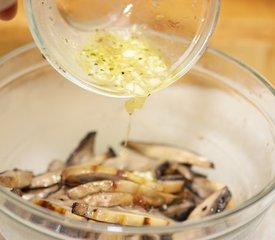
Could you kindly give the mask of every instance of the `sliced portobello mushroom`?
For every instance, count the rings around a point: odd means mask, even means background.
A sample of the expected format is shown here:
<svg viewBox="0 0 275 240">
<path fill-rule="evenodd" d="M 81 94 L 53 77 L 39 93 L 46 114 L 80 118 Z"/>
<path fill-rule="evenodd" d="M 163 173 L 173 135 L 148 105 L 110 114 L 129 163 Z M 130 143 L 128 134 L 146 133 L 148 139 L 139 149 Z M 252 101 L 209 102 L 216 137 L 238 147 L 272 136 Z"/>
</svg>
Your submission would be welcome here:
<svg viewBox="0 0 275 240">
<path fill-rule="evenodd" d="M 214 168 L 214 163 L 207 159 L 191 152 L 177 147 L 162 144 L 152 143 L 146 143 L 134 141 L 128 141 L 126 147 L 136 151 L 148 157 L 165 161 L 173 161 L 181 163 L 188 164 L 205 168 Z"/>
<path fill-rule="evenodd" d="M 11 188 L 24 189 L 22 188 L 28 187 L 31 183 L 33 177 L 33 173 L 30 171 L 24 171 L 16 169 L 12 171 L 7 171 L 0 173 L 0 186 Z"/>
<path fill-rule="evenodd" d="M 46 188 L 34 189 L 28 189 L 28 188 L 23 190 L 22 193 L 22 198 L 26 200 L 30 200 L 36 198 L 46 198 L 51 194 L 57 191 L 58 191 L 59 187 L 58 185 L 54 185 Z"/>
<path fill-rule="evenodd" d="M 137 196 L 136 204 L 139 200 L 140 201 L 140 205 L 145 207 L 147 208 L 151 206 L 154 207 L 160 207 L 163 205 L 169 204 L 178 199 L 180 197 L 172 194 L 167 193 L 163 193 L 159 192 L 153 197 L 141 196 Z"/>
<path fill-rule="evenodd" d="M 183 180 L 184 179 L 191 181 L 193 180 L 194 175 L 189 166 L 184 165 L 177 162 L 171 162 L 165 161 L 156 168 L 155 172 L 158 179 L 162 179 L 162 177 L 169 176 L 177 175 L 181 175 Z"/>
<path fill-rule="evenodd" d="M 72 209 L 72 213 L 97 221 L 109 223 L 113 224 L 117 224 L 131 226 L 164 226 L 169 224 L 169 221 L 167 219 L 143 213 L 137 214 L 124 211 L 114 210 L 110 208 L 101 208 L 89 206 L 88 204 L 82 203 L 77 203 L 77 202 L 73 205 Z"/>
<path fill-rule="evenodd" d="M 102 180 L 114 180 L 121 179 L 124 172 L 125 171 L 121 170 L 110 167 L 98 165 L 85 164 L 84 162 L 84 164 L 80 164 L 72 166 L 67 167 L 63 170 L 62 175 L 62 179 L 65 184 L 69 186 L 76 186 L 80 184 L 82 184 L 93 181 Z"/>
<path fill-rule="evenodd" d="M 181 197 L 181 199 L 187 200 L 194 203 L 196 205 L 200 204 L 203 200 L 204 199 L 202 199 L 195 193 L 186 187 L 184 187 L 180 193 L 177 194 Z"/>
<path fill-rule="evenodd" d="M 188 217 L 189 215 L 195 207 L 195 204 L 192 202 L 183 200 L 181 203 L 179 203 L 168 206 L 166 210 L 164 211 L 163 212 L 164 215 L 176 221 L 185 221 Z"/>
<path fill-rule="evenodd" d="M 67 191 L 66 187 L 62 186 L 60 187 L 59 187 L 58 191 L 52 192 L 48 197 L 48 198 L 55 199 L 65 199 L 65 200 L 69 199 L 68 194 L 67 196 Z"/>
<path fill-rule="evenodd" d="M 81 199 L 89 195 L 93 196 L 94 194 L 99 193 L 105 193 L 107 192 L 106 196 L 113 196 L 108 193 L 125 193 L 133 195 L 134 204 L 148 206 L 146 205 L 159 206 L 162 204 L 168 204 L 173 201 L 179 197 L 175 195 L 163 192 L 160 192 L 155 189 L 150 187 L 145 184 L 138 184 L 130 181 L 124 180 L 112 181 L 108 180 L 99 181 L 91 182 L 69 189 L 67 193 L 71 199 Z M 178 188 L 178 183 L 172 184 L 171 182 L 171 188 Z M 162 185 L 166 187 L 168 185 Z M 116 197 L 116 194 L 112 195 Z"/>
<path fill-rule="evenodd" d="M 95 140 L 97 132 L 93 131 L 91 132 L 89 132 L 80 142 L 74 151 L 71 153 L 66 162 L 67 165 L 69 166 L 77 164 L 80 164 L 89 161 L 95 154 L 94 150 L 95 146 Z"/>
<path fill-rule="evenodd" d="M 165 161 L 163 162 L 159 165 L 156 167 L 155 172 L 156 178 L 159 179 L 163 177 L 164 176 L 170 175 L 168 174 L 167 173 L 167 169 L 171 168 L 170 167 L 170 163 L 169 161 Z"/>
<path fill-rule="evenodd" d="M 75 201 L 69 198 L 67 194 L 67 190 L 63 187 L 61 188 L 57 191 L 55 192 L 50 194 L 47 199 L 54 202 L 60 202 L 62 206 L 63 205 L 66 206 L 71 207 L 72 205 Z M 82 200 L 77 200 L 80 201 Z"/>
<path fill-rule="evenodd" d="M 100 192 L 88 196 L 83 199 L 84 202 L 91 206 L 98 207 L 104 207 L 123 206 L 132 206 L 134 203 L 134 197 L 132 194 L 119 192 Z"/>
<path fill-rule="evenodd" d="M 22 197 L 23 195 L 23 193 L 21 189 L 16 188 L 12 188 L 11 191 L 13 193 L 17 195 L 18 196 Z"/>
<path fill-rule="evenodd" d="M 100 192 L 104 192 L 113 191 L 114 185 L 115 187 L 114 181 L 108 180 L 104 180 L 100 181 L 96 181 L 85 183 L 70 189 L 67 192 L 69 198 L 74 199 L 80 199 L 92 194 Z"/>
<path fill-rule="evenodd" d="M 33 189 L 38 188 L 44 188 L 49 187 L 53 185 L 55 185 L 61 182 L 61 175 L 62 171 L 60 170 L 55 170 L 57 171 L 48 172 L 38 175 L 32 178 L 31 184 L 30 184 L 29 188 Z"/>
<path fill-rule="evenodd" d="M 190 186 L 194 192 L 196 192 L 199 197 L 203 199 L 207 198 L 209 196 L 218 190 L 224 187 L 224 185 L 213 181 L 210 181 L 209 179 L 201 177 L 195 177 L 193 181 Z"/>
<path fill-rule="evenodd" d="M 188 220 L 200 219 L 207 216 L 222 212 L 226 207 L 231 198 L 231 194 L 228 188 L 227 187 L 223 187 L 223 188 L 215 192 L 206 199 L 195 208 L 191 213 L 188 218 Z"/>
<path fill-rule="evenodd" d="M 173 180 L 159 181 L 161 180 L 157 181 L 163 186 L 163 192 L 170 193 L 177 193 L 183 190 L 183 189 L 185 182 L 182 180 Z"/>
<path fill-rule="evenodd" d="M 73 219 L 83 221 L 87 221 L 85 217 L 82 217 L 78 215 L 72 213 L 70 208 L 69 207 L 65 207 L 60 204 L 57 204 L 52 201 L 51 201 L 44 199 L 33 199 L 32 202 L 33 203 L 39 206 L 49 210 Z"/>
<path fill-rule="evenodd" d="M 190 168 L 190 167 L 187 166 L 183 164 L 175 163 L 177 162 L 172 162 L 171 164 L 171 168 L 177 173 L 181 175 L 187 180 L 192 181 L 194 177 L 194 175 Z"/>
<path fill-rule="evenodd" d="M 173 174 L 175 175 L 169 175 L 161 176 L 159 179 L 163 181 L 185 181 L 185 179 L 182 175 L 178 174 Z"/>
<path fill-rule="evenodd" d="M 146 184 L 146 185 L 156 189 L 159 191 L 163 191 L 163 186 L 154 181 L 151 181 L 144 177 L 139 176 L 129 171 L 117 169 L 112 167 L 100 165 L 80 164 L 82 165 L 77 165 L 68 167 L 63 170 L 62 175 L 63 182 L 67 185 L 74 186 L 78 185 L 92 181 L 101 180 L 118 180 L 122 179 L 131 181 L 140 184 Z"/>
</svg>

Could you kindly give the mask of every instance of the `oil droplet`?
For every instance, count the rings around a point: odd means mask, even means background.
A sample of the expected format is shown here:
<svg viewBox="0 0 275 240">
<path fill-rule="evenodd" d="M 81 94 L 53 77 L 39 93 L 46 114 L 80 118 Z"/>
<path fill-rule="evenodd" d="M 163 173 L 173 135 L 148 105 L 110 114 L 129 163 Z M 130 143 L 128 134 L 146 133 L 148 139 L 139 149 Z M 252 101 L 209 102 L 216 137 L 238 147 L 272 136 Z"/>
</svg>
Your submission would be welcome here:
<svg viewBox="0 0 275 240">
<path fill-rule="evenodd" d="M 134 111 L 138 109 L 142 109 L 147 98 L 148 97 L 134 97 L 130 99 L 125 102 L 125 108 L 129 115 L 132 115 Z"/>
</svg>

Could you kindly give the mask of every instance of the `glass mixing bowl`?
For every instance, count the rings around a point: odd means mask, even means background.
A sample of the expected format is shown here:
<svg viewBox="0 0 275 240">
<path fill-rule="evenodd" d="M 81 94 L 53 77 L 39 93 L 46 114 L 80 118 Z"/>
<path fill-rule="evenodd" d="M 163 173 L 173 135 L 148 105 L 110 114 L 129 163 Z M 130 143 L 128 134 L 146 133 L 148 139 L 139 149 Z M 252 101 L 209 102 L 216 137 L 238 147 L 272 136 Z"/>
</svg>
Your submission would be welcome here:
<svg viewBox="0 0 275 240">
<path fill-rule="evenodd" d="M 263 215 L 274 201 L 275 195 L 275 108 L 274 89 L 260 76 L 248 67 L 215 50 L 208 50 L 204 56 L 186 76 L 167 88 L 150 97 L 142 110 L 136 112 L 132 118 L 132 128 L 130 139 L 162 142 L 182 146 L 210 159 L 215 162 L 216 170 L 206 171 L 210 178 L 228 185 L 234 197 L 235 207 L 222 213 L 197 221 L 192 221 L 165 227 L 142 227 L 138 228 L 77 222 L 32 205 L 10 192 L 0 187 L 0 232 L 7 240 L 22 239 L 72 239 L 77 236 L 84 236 L 90 231 L 90 239 L 171 239 L 176 240 L 207 239 L 245 239 L 258 225 Z M 0 157 L 1 161 L 0 172 L 11 168 L 30 169 L 40 173 L 53 158 L 66 159 L 78 140 L 89 130 L 98 130 L 97 152 L 102 152 L 109 144 L 115 147 L 125 137 L 129 118 L 123 107 L 123 99 L 108 98 L 84 90 L 67 81 L 51 68 L 32 44 L 10 54 L 0 62 L 0 107 L 1 111 L 0 124 Z"/>
<path fill-rule="evenodd" d="M 124 31 L 123 29 L 128 29 L 132 26 L 137 26 L 141 34 L 157 49 L 161 51 L 169 63 L 168 70 L 168 77 L 165 78 L 165 85 L 170 84 L 178 79 L 188 71 L 202 54 L 213 31 L 218 17 L 220 0 L 167 0 L 163 1 L 157 0 L 114 0 L 116 1 L 104 0 L 25 0 L 25 7 L 28 18 L 30 29 L 37 45 L 50 64 L 62 75 L 69 80 L 82 87 L 91 91 L 110 96 L 127 97 L 130 93 L 124 88 L 110 88 L 110 82 L 100 84 L 84 70 L 78 60 L 81 50 L 87 43 L 91 37 L 91 33 L 103 28 Z M 126 75 L 120 75 L 120 70 L 117 77 L 120 79 Z M 114 68 L 108 68 L 104 72 L 110 71 Z M 90 75 L 94 74 L 94 70 Z"/>
</svg>

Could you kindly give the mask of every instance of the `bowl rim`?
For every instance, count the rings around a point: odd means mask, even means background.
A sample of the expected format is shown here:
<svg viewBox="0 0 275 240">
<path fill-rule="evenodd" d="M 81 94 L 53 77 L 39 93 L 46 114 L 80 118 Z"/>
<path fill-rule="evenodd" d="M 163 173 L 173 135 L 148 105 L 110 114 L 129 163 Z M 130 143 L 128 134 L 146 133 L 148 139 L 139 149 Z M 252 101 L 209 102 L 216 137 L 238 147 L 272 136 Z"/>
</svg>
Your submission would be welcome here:
<svg viewBox="0 0 275 240">
<path fill-rule="evenodd" d="M 112 233 L 135 234 L 140 234 L 138 233 L 146 234 L 176 232 L 186 230 L 193 230 L 199 228 L 204 227 L 208 224 L 214 224 L 228 217 L 232 216 L 253 206 L 267 197 L 272 197 L 270 202 L 262 212 L 274 202 L 275 198 L 275 176 L 262 190 L 255 195 L 238 206 L 221 213 L 204 218 L 200 220 L 191 220 L 186 222 L 160 227 L 141 227 L 121 226 L 96 223 L 91 224 L 87 222 L 80 222 L 76 220 L 67 218 L 56 213 L 52 212 L 30 203 L 21 198 L 18 197 L 13 193 L 4 188 L 0 187 L 0 197 L 6 198 L 15 204 L 18 204 L 25 209 L 44 218 L 54 222 L 66 225 L 66 226 L 83 230 L 105 232 Z M 206 51 L 216 55 L 236 64 L 243 69 L 249 72 L 270 91 L 275 98 L 275 88 L 260 74 L 250 67 L 238 60 L 218 50 L 210 48 Z M 4 64 L 7 61 L 11 60 L 21 54 L 31 50 L 36 49 L 36 45 L 33 42 L 28 44 L 14 50 L 0 58 L 0 65 Z M 24 223 L 24 219 L 19 221 L 31 228 L 33 227 L 30 224 Z M 273 120 L 272 122 L 275 127 L 275 123 Z M 6 214 L 11 215 L 4 211 L 2 211 Z M 51 235 L 50 230 L 47 234 Z M 0 79 L 1 84 L 2 79 Z"/>
<path fill-rule="evenodd" d="M 196 34 L 192 41 L 184 52 L 184 57 L 181 61 L 181 64 L 177 64 L 177 73 L 173 74 L 170 80 L 168 86 L 174 82 L 181 77 L 192 68 L 199 59 L 206 49 L 208 43 L 213 33 L 217 23 L 220 11 L 221 0 L 208 0 L 209 8 L 207 17 L 208 19 L 205 26 L 203 32 L 201 25 L 197 30 Z M 66 68 L 64 72 L 59 66 L 52 53 L 48 52 L 47 44 L 44 40 L 42 36 L 41 32 L 34 15 L 32 14 L 33 10 L 32 2 L 35 0 L 24 0 L 25 10 L 30 31 L 36 44 L 40 50 L 47 59 L 51 66 L 64 77 L 75 84 L 86 90 L 106 96 L 121 98 L 127 98 L 132 97 L 126 94 L 124 95 L 117 92 L 113 90 L 108 91 L 97 84 L 93 82 L 89 84 L 85 81 L 79 81 L 77 77 Z"/>
</svg>

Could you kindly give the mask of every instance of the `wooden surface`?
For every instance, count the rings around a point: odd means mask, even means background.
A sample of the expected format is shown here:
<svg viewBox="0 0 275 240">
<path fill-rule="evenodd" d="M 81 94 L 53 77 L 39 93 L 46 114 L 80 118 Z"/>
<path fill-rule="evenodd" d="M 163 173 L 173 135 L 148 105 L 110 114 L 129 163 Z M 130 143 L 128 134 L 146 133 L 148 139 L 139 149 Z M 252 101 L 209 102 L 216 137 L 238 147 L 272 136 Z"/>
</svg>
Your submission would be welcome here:
<svg viewBox="0 0 275 240">
<path fill-rule="evenodd" d="M 211 41 L 210 46 L 217 48 L 239 59 L 254 68 L 263 75 L 271 82 L 275 85 L 275 0 L 222 0 L 222 4 L 219 21 Z M 20 0 L 18 14 L 14 20 L 7 22 L 0 21 L 0 56 L 28 42 L 32 41 L 32 38 L 29 32 L 24 13 L 23 11 L 22 0 Z"/>
<path fill-rule="evenodd" d="M 239 59 L 250 66 L 254 68 L 263 75 L 275 85 L 275 0 L 222 0 L 222 4 L 221 8 L 220 17 L 210 45 L 223 51 Z"/>
</svg>

